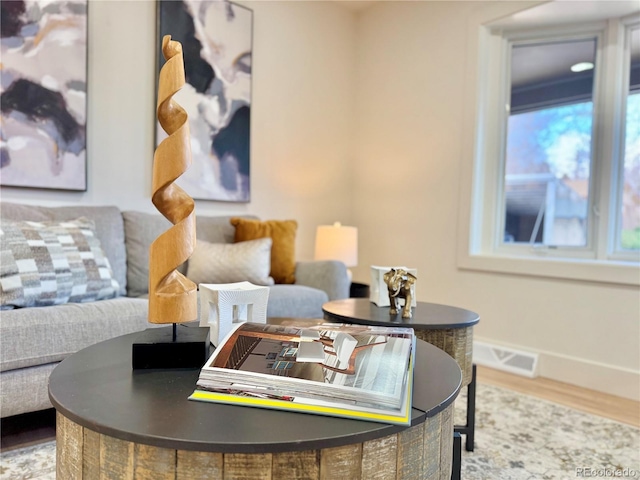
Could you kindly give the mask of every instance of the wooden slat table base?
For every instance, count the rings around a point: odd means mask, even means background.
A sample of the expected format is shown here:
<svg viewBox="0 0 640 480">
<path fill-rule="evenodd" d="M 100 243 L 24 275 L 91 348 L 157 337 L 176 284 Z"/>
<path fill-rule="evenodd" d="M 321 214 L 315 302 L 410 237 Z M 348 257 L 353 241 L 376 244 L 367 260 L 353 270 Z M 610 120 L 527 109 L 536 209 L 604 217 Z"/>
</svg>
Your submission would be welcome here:
<svg viewBox="0 0 640 480">
<path fill-rule="evenodd" d="M 151 479 L 168 478 L 190 480 L 209 478 L 229 480 L 262 480 L 295 479 L 316 480 L 394 479 L 447 480 L 451 478 L 453 433 L 452 409 L 452 405 L 421 424 L 408 428 L 397 434 L 361 443 L 317 450 L 251 454 L 204 452 L 176 450 L 133 443 L 98 433 L 79 425 L 57 412 L 57 478 L 69 480 L 86 478 Z"/>
<path fill-rule="evenodd" d="M 429 343 L 439 348 L 447 353 L 457 361 L 463 373 L 462 386 L 468 385 L 472 381 L 473 331 L 473 327 L 467 327 L 465 328 L 443 329 L 423 330 L 425 329 L 415 329 L 415 333 L 416 337 Z"/>
</svg>

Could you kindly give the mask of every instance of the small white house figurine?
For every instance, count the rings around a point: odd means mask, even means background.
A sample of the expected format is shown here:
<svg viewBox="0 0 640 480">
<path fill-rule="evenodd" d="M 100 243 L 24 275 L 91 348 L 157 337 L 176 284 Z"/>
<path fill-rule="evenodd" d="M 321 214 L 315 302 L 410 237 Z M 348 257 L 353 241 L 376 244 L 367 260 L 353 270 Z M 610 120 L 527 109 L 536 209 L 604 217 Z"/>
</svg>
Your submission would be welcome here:
<svg viewBox="0 0 640 480">
<path fill-rule="evenodd" d="M 258 286 L 246 281 L 226 284 L 199 284 L 200 300 L 200 327 L 210 326 L 210 341 L 217 346 L 223 340 L 236 324 L 245 322 L 266 323 L 266 316 L 269 288 L 265 286 Z"/>
</svg>

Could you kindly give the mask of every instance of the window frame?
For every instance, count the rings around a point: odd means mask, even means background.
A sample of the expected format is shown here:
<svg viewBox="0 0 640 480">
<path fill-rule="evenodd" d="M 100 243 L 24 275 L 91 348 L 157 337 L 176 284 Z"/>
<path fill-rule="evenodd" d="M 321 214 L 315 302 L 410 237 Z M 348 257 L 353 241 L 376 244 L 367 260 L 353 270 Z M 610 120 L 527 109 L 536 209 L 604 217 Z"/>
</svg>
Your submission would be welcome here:
<svg viewBox="0 0 640 480">
<path fill-rule="evenodd" d="M 506 107 L 498 120 L 501 124 L 500 139 L 500 155 L 497 159 L 499 175 L 497 183 L 498 198 L 495 207 L 497 209 L 493 248 L 498 254 L 527 256 L 529 254 L 561 258 L 596 258 L 595 247 L 596 222 L 594 217 L 595 193 L 598 189 L 596 176 L 600 166 L 596 154 L 598 150 L 597 121 L 601 105 L 599 101 L 602 81 L 601 68 L 603 41 L 605 24 L 596 24 L 572 29 L 568 31 L 566 29 L 541 31 L 533 30 L 499 33 L 503 47 L 503 62 L 501 102 L 506 106 L 510 103 L 510 90 L 511 52 L 514 47 L 540 41 L 547 43 L 571 41 L 595 38 L 597 46 L 595 56 L 595 71 L 592 95 L 593 110 L 591 136 L 591 160 L 589 182 L 589 195 L 587 209 L 587 243 L 583 246 L 558 246 L 534 245 L 522 243 L 508 243 L 501 240 L 505 230 L 506 210 L 505 168 L 506 164 L 507 130 L 510 113 Z"/>
<path fill-rule="evenodd" d="M 621 248 L 622 216 L 622 190 L 624 183 L 624 169 L 626 134 L 626 128 L 617 127 L 614 131 L 614 140 L 617 151 L 616 159 L 618 160 L 617 170 L 612 177 L 612 191 L 618 193 L 612 208 L 614 216 L 613 227 L 608 240 L 611 247 L 609 254 L 610 258 L 621 260 L 626 260 L 633 256 L 638 256 L 637 252 L 632 253 Z M 619 119 L 620 125 L 624 119 L 626 126 L 627 106 L 627 100 L 631 92 L 629 82 L 631 70 L 631 31 L 636 30 L 640 31 L 640 15 L 620 19 L 617 32 L 618 40 L 624 47 L 621 53 L 622 57 L 620 67 L 619 85 L 620 93 Z M 640 95 L 640 90 L 634 94 Z"/>
<path fill-rule="evenodd" d="M 623 76 L 626 45 L 624 50 L 618 47 L 628 28 L 639 21 L 640 15 L 634 14 L 626 19 L 613 19 L 576 25 L 566 24 L 547 28 L 519 29 L 502 26 L 494 28 L 488 23 L 474 27 L 478 42 L 470 59 L 475 63 L 474 81 L 465 97 L 472 102 L 474 124 L 467 126 L 466 131 L 473 139 L 466 144 L 472 163 L 467 177 L 469 192 L 462 195 L 459 223 L 458 267 L 465 269 L 640 286 L 640 273 L 637 253 L 619 252 L 612 248 L 618 220 L 617 206 L 619 200 L 611 198 L 623 175 L 620 152 L 622 116 L 623 80 L 629 78 Z M 591 37 L 597 36 L 596 70 L 594 78 L 594 113 L 592 143 L 592 167 L 590 178 L 589 233 L 587 247 L 532 247 L 528 245 L 511 245 L 501 242 L 504 226 L 503 184 L 504 180 L 504 156 L 507 113 L 506 109 L 496 109 L 494 105 L 507 105 L 510 88 L 509 69 L 509 42 L 543 38 L 547 40 Z M 606 159 L 615 159 L 615 165 Z"/>
</svg>

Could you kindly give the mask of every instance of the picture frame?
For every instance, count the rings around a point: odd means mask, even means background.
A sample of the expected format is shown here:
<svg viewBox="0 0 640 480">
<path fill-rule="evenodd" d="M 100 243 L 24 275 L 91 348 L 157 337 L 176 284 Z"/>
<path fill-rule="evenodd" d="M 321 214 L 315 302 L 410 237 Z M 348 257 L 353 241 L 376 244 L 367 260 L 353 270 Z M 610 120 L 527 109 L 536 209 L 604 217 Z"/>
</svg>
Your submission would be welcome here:
<svg viewBox="0 0 640 480">
<path fill-rule="evenodd" d="M 251 64 L 252 51 L 253 11 L 245 7 L 225 0 L 205 2 L 194 0 L 173 1 L 158 1 L 158 28 L 158 73 L 165 60 L 161 51 L 162 39 L 166 34 L 182 44 L 185 66 L 186 85 L 172 97 L 188 113 L 191 141 L 192 163 L 189 169 L 175 182 L 194 199 L 230 202 L 250 202 L 250 168 Z M 156 121 L 156 146 L 166 137 L 166 133 Z"/>
<path fill-rule="evenodd" d="M 21 2 L 2 2 L 3 33 L 0 45 L 2 60 L 0 101 L 2 117 L 2 127 L 0 131 L 0 186 L 77 191 L 87 191 L 87 151 L 86 147 L 87 91 L 87 26 L 88 0 L 46 2 L 41 0 L 25 0 Z"/>
</svg>

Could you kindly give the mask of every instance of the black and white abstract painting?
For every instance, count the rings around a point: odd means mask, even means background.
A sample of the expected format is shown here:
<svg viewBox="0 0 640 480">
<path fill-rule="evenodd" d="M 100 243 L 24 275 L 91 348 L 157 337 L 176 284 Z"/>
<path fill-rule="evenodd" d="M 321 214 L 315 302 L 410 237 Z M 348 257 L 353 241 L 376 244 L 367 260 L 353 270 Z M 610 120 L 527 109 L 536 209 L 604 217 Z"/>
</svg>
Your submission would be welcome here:
<svg viewBox="0 0 640 480">
<path fill-rule="evenodd" d="M 164 63 L 161 51 L 163 35 L 171 35 L 172 39 L 182 43 L 184 53 L 186 84 L 173 98 L 188 112 L 193 164 L 176 182 L 193 198 L 232 202 L 248 202 L 250 198 L 250 118 L 251 98 L 252 10 L 224 0 L 194 0 L 172 1 L 163 0 L 158 2 L 159 16 L 158 47 L 159 53 L 158 72 Z M 156 145 L 165 138 L 166 134 L 158 124 L 156 130 Z"/>
<path fill-rule="evenodd" d="M 86 191 L 86 181 L 87 34 L 87 0 L 1 0 L 1 78 L 0 102 L 2 117 L 0 133 L 0 185 L 11 186 Z"/>
</svg>

